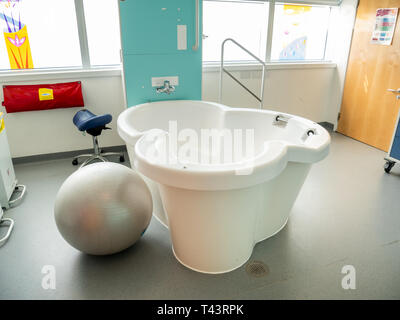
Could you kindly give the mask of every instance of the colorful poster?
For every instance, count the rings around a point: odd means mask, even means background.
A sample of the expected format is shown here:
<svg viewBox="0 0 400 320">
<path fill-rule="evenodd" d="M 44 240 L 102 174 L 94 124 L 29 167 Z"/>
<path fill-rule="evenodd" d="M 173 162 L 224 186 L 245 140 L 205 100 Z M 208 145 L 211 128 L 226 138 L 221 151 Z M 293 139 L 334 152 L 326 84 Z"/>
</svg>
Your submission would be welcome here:
<svg viewBox="0 0 400 320">
<path fill-rule="evenodd" d="M 375 44 L 386 45 L 392 45 L 393 36 L 396 24 L 398 12 L 398 8 L 381 8 L 377 9 L 376 16 L 376 20 L 372 36 L 371 43 Z"/>
<path fill-rule="evenodd" d="M 288 5 L 284 5 L 283 10 L 283 18 L 280 24 L 284 25 L 284 32 L 281 36 L 283 40 L 283 47 L 279 55 L 279 60 L 304 60 L 305 58 L 307 42 L 307 37 L 305 28 L 308 15 L 306 14 L 313 10 L 311 6 Z"/>
<path fill-rule="evenodd" d="M 32 55 L 28 35 L 27 27 L 21 19 L 19 8 L 21 0 L 0 0 L 0 18 L 3 22 L 3 32 L 11 69 L 29 69 L 35 67 L 33 66 Z"/>
</svg>

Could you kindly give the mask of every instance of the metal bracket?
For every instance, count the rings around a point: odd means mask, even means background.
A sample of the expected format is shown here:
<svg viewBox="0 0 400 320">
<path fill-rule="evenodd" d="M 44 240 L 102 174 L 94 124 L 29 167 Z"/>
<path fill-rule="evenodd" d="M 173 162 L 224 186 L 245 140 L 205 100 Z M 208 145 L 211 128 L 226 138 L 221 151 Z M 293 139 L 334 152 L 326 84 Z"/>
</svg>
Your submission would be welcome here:
<svg viewBox="0 0 400 320">
<path fill-rule="evenodd" d="M 275 117 L 275 121 L 277 122 L 281 121 L 280 122 L 288 123 L 288 122 L 290 118 L 286 117 L 282 115 L 278 115 Z"/>
<path fill-rule="evenodd" d="M 2 238 L 0 240 L 0 247 L 8 240 L 10 236 L 14 226 L 14 222 L 12 219 L 6 218 L 3 219 L 3 214 L 4 214 L 3 210 L 0 204 L 0 227 L 4 222 L 8 222 L 9 224 L 8 229 L 6 235 Z"/>
<path fill-rule="evenodd" d="M 17 185 L 15 188 L 14 192 L 20 192 L 20 195 L 16 198 L 14 200 L 10 200 L 9 202 L 9 206 L 12 207 L 18 205 L 22 200 L 25 195 L 26 190 L 26 186 L 22 185 Z"/>
<path fill-rule="evenodd" d="M 223 74 L 224 72 L 232 78 L 236 82 L 256 99 L 259 101 L 261 110 L 263 106 L 264 93 L 265 87 L 265 73 L 266 65 L 263 61 L 232 38 L 227 38 L 222 42 L 221 49 L 221 61 L 220 72 L 219 95 L 219 102 L 222 103 L 222 94 Z M 241 49 L 247 53 L 256 60 L 262 65 L 262 74 L 261 93 L 260 97 L 255 94 L 238 79 L 234 76 L 229 71 L 224 68 L 224 56 L 225 44 L 229 41 L 233 43 Z"/>
</svg>

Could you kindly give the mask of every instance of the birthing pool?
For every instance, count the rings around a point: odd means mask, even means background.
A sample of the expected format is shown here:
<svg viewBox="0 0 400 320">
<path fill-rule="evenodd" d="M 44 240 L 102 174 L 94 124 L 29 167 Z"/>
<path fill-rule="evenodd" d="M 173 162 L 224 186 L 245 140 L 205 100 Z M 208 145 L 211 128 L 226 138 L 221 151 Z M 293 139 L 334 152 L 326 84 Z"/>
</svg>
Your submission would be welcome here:
<svg viewBox="0 0 400 320">
<path fill-rule="evenodd" d="M 186 266 L 196 271 L 208 273 L 224 273 L 238 268 L 250 258 L 255 244 L 274 235 L 285 226 L 294 203 L 312 165 L 328 156 L 331 137 L 324 128 L 314 122 L 300 117 L 267 110 L 232 108 L 212 102 L 179 100 L 147 103 L 129 108 L 120 115 L 118 121 L 118 132 L 126 143 L 132 167 L 143 176 L 151 191 L 154 207 L 153 215 L 170 230 L 173 251 L 177 259 Z M 212 142 L 213 136 L 205 135 L 211 141 L 208 145 L 202 141 L 204 132 L 221 134 L 216 147 Z M 225 149 L 235 150 L 231 156 Z M 166 156 L 160 158 L 162 152 L 167 152 Z"/>
</svg>

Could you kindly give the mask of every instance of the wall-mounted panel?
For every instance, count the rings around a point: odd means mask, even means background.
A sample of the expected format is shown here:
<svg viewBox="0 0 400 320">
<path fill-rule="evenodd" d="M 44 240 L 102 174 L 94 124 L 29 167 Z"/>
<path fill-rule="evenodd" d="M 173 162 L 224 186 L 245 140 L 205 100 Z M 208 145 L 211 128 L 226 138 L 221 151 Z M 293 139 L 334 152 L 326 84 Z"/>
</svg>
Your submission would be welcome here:
<svg viewBox="0 0 400 320">
<path fill-rule="evenodd" d="M 149 101 L 179 99 L 201 99 L 202 66 L 201 27 L 202 1 L 190 0 L 126 0 L 120 2 L 121 35 L 123 52 L 125 88 L 128 106 L 130 106 Z M 179 77 L 179 83 L 176 87 L 174 92 L 169 95 L 162 93 L 156 93 L 156 88 L 151 86 L 153 77 Z M 196 21 L 199 22 L 198 34 L 199 46 L 197 50 L 192 49 L 196 42 Z"/>
<path fill-rule="evenodd" d="M 165 100 L 188 99 L 201 100 L 201 93 L 202 81 L 201 76 L 202 72 L 201 63 L 193 63 L 193 57 L 185 54 L 169 55 L 153 55 L 150 57 L 151 63 L 149 63 L 149 57 L 145 55 L 132 55 L 124 56 L 125 82 L 128 87 L 126 90 L 128 106 L 154 101 Z M 175 92 L 169 95 L 156 93 L 156 88 L 152 86 L 152 78 L 167 77 L 175 77 L 176 75 L 180 80 Z"/>
</svg>

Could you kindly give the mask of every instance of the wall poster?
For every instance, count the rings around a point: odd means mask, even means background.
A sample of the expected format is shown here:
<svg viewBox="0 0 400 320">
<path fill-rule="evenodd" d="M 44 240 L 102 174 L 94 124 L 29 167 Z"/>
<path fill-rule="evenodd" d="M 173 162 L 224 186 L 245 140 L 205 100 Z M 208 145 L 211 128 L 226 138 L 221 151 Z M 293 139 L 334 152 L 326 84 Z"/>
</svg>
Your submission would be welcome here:
<svg viewBox="0 0 400 320">
<path fill-rule="evenodd" d="M 376 17 L 374 29 L 372 36 L 371 43 L 375 44 L 386 45 L 391 45 L 392 43 L 394 31 L 396 26 L 396 22 L 398 13 L 398 8 L 381 8 L 376 10 Z"/>
</svg>

